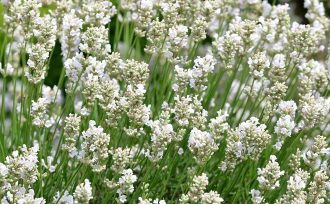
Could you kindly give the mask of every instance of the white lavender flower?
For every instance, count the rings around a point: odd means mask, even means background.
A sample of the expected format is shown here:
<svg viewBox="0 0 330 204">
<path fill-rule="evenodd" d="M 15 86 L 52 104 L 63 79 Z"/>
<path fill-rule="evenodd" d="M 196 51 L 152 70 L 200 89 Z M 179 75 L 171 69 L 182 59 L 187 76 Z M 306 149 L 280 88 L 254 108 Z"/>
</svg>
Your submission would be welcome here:
<svg viewBox="0 0 330 204">
<path fill-rule="evenodd" d="M 83 183 L 82 183 L 77 186 L 73 195 L 74 199 L 74 203 L 84 204 L 88 204 L 91 199 L 93 199 L 92 189 L 90 181 L 87 179 L 85 179 Z"/>
<path fill-rule="evenodd" d="M 154 200 L 150 199 L 144 199 L 140 197 L 139 198 L 139 204 L 166 204 L 165 200 L 161 200 L 157 199 Z"/>
<path fill-rule="evenodd" d="M 279 114 L 283 116 L 288 115 L 293 119 L 295 118 L 296 110 L 297 110 L 297 106 L 295 102 L 293 101 L 281 101 L 278 106 L 278 110 L 277 111 Z"/>
<path fill-rule="evenodd" d="M 192 88 L 196 90 L 205 91 L 206 87 L 207 88 L 205 84 L 206 84 L 208 75 L 209 74 L 213 72 L 215 67 L 216 62 L 212 55 L 209 55 L 209 54 L 202 58 L 201 57 L 197 57 L 194 61 L 194 68 L 188 71 L 189 79 L 189 83 Z"/>
<path fill-rule="evenodd" d="M 96 57 L 101 58 L 105 57 L 107 54 L 111 52 L 111 47 L 108 40 L 108 29 L 103 26 L 99 26 L 101 27 L 88 27 L 86 31 L 82 34 L 81 38 L 81 42 L 79 45 L 80 50 L 85 53 Z"/>
<path fill-rule="evenodd" d="M 55 196 L 54 197 L 54 202 L 57 202 L 61 204 L 74 204 L 74 199 L 72 195 L 70 195 L 66 190 L 62 196 L 61 198 L 60 193 L 61 192 L 57 192 Z"/>
<path fill-rule="evenodd" d="M 292 175 L 289 179 L 287 183 L 287 189 L 286 193 L 279 199 L 275 201 L 277 204 L 286 203 L 290 203 L 294 202 L 299 203 L 304 203 L 308 200 L 307 199 L 306 191 L 304 190 L 307 185 L 307 181 L 309 178 L 309 174 L 305 171 L 304 171 L 300 169 Z"/>
<path fill-rule="evenodd" d="M 318 0 L 304 0 L 306 22 L 297 23 L 302 16 L 291 11 L 291 4 L 269 3 L 265 0 L 124 0 L 118 1 L 94 0 L 3 0 L 0 9 L 3 15 L 0 38 L 0 176 L 0 197 L 2 203 L 28 203 L 43 204 L 47 202 L 64 204 L 115 203 L 163 204 L 167 203 L 196 204 L 238 203 L 242 202 L 287 204 L 330 203 L 329 161 L 330 155 L 329 141 L 330 121 L 329 75 L 330 51 L 328 40 L 330 21 L 327 15 L 328 3 Z"/>
<path fill-rule="evenodd" d="M 38 101 L 33 101 L 31 107 L 31 115 L 33 119 L 33 125 L 40 127 L 46 127 L 48 128 L 52 126 L 55 122 L 53 118 L 48 114 L 48 110 L 50 103 L 50 101 L 46 98 L 42 98 L 42 97 L 37 100 Z"/>
<path fill-rule="evenodd" d="M 330 149 L 328 146 L 326 137 L 319 135 L 313 139 L 312 144 L 307 146 L 307 147 L 303 152 L 302 157 L 306 165 L 310 166 L 311 168 L 316 169 L 320 166 L 321 160 L 322 157 L 330 153 Z"/>
<path fill-rule="evenodd" d="M 137 176 L 132 173 L 134 172 L 130 169 L 127 169 L 122 172 L 122 176 L 119 178 L 118 183 L 119 188 L 117 191 L 119 198 L 120 203 L 125 203 L 127 200 L 127 196 L 132 193 L 133 193 L 134 189 L 133 183 L 134 184 L 137 180 Z"/>
<path fill-rule="evenodd" d="M 67 61 L 65 60 L 72 57 L 77 53 L 79 52 L 78 47 L 79 49 L 81 31 L 83 22 L 76 15 L 75 10 L 71 10 L 71 12 L 65 15 L 64 16 L 63 18 L 62 31 L 60 39 L 63 58 L 63 61 Z"/>
<path fill-rule="evenodd" d="M 107 160 L 109 154 L 108 153 L 108 147 L 110 140 L 110 135 L 103 132 L 103 128 L 101 127 L 97 127 L 95 121 L 91 120 L 90 122 L 89 120 L 89 126 L 87 130 L 82 133 L 82 140 L 81 149 L 78 156 L 84 162 L 90 165 L 91 165 L 92 168 L 94 172 L 100 172 L 106 169 L 105 163 Z"/>
<path fill-rule="evenodd" d="M 218 147 L 210 133 L 203 131 L 196 129 L 198 128 L 193 128 L 190 133 L 190 134 L 188 142 L 188 147 L 189 149 L 192 153 L 197 163 L 201 164 L 207 162 L 213 154 L 218 148 Z"/>
<path fill-rule="evenodd" d="M 112 2 L 106 1 L 84 1 L 87 2 L 82 5 L 82 10 L 80 11 L 80 15 L 84 18 L 85 22 L 94 26 L 100 26 L 108 24 L 111 20 L 111 18 L 115 15 L 117 11 L 115 7 L 113 6 Z"/>
<path fill-rule="evenodd" d="M 288 115 L 283 116 L 279 118 L 277 122 L 274 130 L 276 134 L 277 134 L 281 137 L 285 138 L 286 137 L 290 137 L 292 132 L 295 127 L 295 124 L 291 117 Z"/>
<path fill-rule="evenodd" d="M 69 114 L 65 119 L 64 133 L 65 137 L 63 146 L 61 147 L 65 150 L 69 152 L 71 156 L 73 156 L 77 154 L 76 143 L 78 139 L 80 133 L 80 129 L 81 117 L 76 114 Z"/>
<path fill-rule="evenodd" d="M 215 140 L 215 141 L 219 141 L 223 139 L 224 135 L 224 134 L 230 127 L 228 123 L 227 124 L 228 113 L 224 111 L 220 110 L 217 113 L 217 117 L 211 119 L 209 124 L 210 132 Z"/>
<path fill-rule="evenodd" d="M 279 187 L 279 178 L 284 175 L 284 171 L 282 171 L 281 172 L 280 167 L 276 160 L 277 159 L 276 156 L 272 155 L 271 154 L 269 163 L 263 168 L 258 168 L 257 175 L 258 173 L 258 176 L 257 181 L 258 179 L 260 189 L 264 190 L 262 191 L 267 191 L 272 190 Z"/>
<path fill-rule="evenodd" d="M 121 173 L 131 164 L 133 157 L 132 153 L 133 151 L 129 148 L 122 148 L 120 147 L 116 149 L 110 151 L 111 156 L 112 154 L 113 163 L 111 167 L 111 168 L 114 172 Z"/>
<path fill-rule="evenodd" d="M 271 137 L 268 133 L 266 129 L 266 125 L 260 124 L 257 118 L 253 117 L 251 119 L 241 123 L 238 127 L 233 130 L 229 131 L 227 141 L 226 153 L 226 157 L 225 162 L 227 167 L 232 170 L 236 165 L 238 163 L 247 159 L 258 160 L 262 152 L 270 141 Z"/>
<path fill-rule="evenodd" d="M 32 38 L 37 38 L 37 43 L 32 45 L 30 49 L 26 50 L 29 55 L 29 58 L 27 62 L 28 66 L 25 71 L 25 75 L 31 83 L 37 84 L 45 78 L 47 69 L 47 61 L 49 57 L 49 53 L 55 45 L 56 35 L 56 28 L 57 30 L 56 20 L 48 15 L 42 17 L 38 17 L 33 20 L 31 27 L 32 32 L 29 37 Z"/>
<path fill-rule="evenodd" d="M 167 149 L 167 145 L 171 143 L 171 142 L 175 137 L 175 133 L 172 125 L 167 122 L 169 121 L 163 120 L 158 120 L 154 121 L 149 121 L 148 124 L 152 130 L 151 141 L 152 142 L 150 159 L 153 161 L 158 161 L 162 158 L 163 154 L 163 152 Z"/>
<path fill-rule="evenodd" d="M 303 96 L 302 97 L 299 109 L 300 109 L 302 117 L 303 117 L 304 125 L 307 127 L 311 127 L 317 125 L 323 121 L 323 120 L 329 112 L 330 108 L 330 102 L 329 98 L 317 97 L 314 96 L 310 94 L 307 94 Z"/>
<path fill-rule="evenodd" d="M 203 173 L 199 176 L 194 176 L 192 182 L 189 187 L 189 192 L 186 194 L 181 195 L 180 202 L 181 203 L 187 203 L 191 202 L 198 203 L 207 204 L 211 203 L 218 204 L 222 203 L 224 201 L 217 192 L 213 191 L 207 192 L 205 192 L 207 185 L 209 184 L 207 174 Z"/>
<path fill-rule="evenodd" d="M 269 68 L 270 64 L 269 60 L 268 60 L 265 52 L 259 52 L 249 58 L 248 62 L 250 70 L 250 74 L 256 79 L 260 79 L 261 78 L 264 76 L 264 71 Z"/>
<path fill-rule="evenodd" d="M 252 198 L 251 199 L 253 203 L 254 204 L 261 204 L 264 199 L 264 197 L 262 196 L 260 191 L 258 190 L 252 189 L 250 192 Z"/>
</svg>

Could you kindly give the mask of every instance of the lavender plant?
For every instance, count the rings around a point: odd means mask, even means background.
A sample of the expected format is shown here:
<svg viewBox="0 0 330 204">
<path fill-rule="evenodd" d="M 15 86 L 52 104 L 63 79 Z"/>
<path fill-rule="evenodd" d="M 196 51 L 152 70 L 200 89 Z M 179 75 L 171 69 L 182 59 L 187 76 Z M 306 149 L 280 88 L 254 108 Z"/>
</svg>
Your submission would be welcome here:
<svg viewBox="0 0 330 204">
<path fill-rule="evenodd" d="M 259 0 L 112 0 L 3 0 L 1 6 L 2 22 L 0 40 L 0 192 L 1 204 L 50 203 L 58 204 L 119 203 L 157 204 L 184 203 L 218 204 L 223 203 L 297 203 L 330 203 L 330 170 L 328 162 L 330 155 L 330 21 L 321 0 L 304 0 L 308 25 L 297 22 L 288 4 L 273 4 Z M 55 75 L 55 83 L 49 82 Z"/>
</svg>

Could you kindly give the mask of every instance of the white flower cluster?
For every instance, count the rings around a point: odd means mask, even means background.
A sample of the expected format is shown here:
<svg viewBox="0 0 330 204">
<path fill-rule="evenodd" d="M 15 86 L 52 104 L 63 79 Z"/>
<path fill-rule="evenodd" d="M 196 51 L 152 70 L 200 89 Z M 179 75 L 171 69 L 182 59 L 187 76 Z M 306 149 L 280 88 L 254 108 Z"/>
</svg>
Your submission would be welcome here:
<svg viewBox="0 0 330 204">
<path fill-rule="evenodd" d="M 44 204 L 46 203 L 44 199 L 42 198 L 35 198 L 35 193 L 33 189 L 29 189 L 27 192 L 25 188 L 20 188 L 18 192 L 14 195 L 10 193 L 7 194 L 1 201 L 2 203 L 7 204 L 16 202 L 19 203 L 29 203 L 40 204 Z"/>
<path fill-rule="evenodd" d="M 175 119 L 178 124 L 183 127 L 193 127 L 198 128 L 202 130 L 205 129 L 206 125 L 205 124 L 207 121 L 208 112 L 204 109 L 202 105 L 202 101 L 195 95 L 195 96 L 191 95 L 183 96 L 181 97 L 177 95 L 174 99 L 175 103 L 173 108 L 172 111 L 175 115 Z"/>
<path fill-rule="evenodd" d="M 285 68 L 286 64 L 286 57 L 282 54 L 276 54 L 273 59 L 271 65 L 271 69 L 269 70 L 270 80 L 279 81 L 284 81 L 286 78 L 286 74 L 285 76 L 286 70 Z"/>
<path fill-rule="evenodd" d="M 41 3 L 37 0 L 29 0 L 25 1 L 15 0 L 12 2 L 7 2 L 8 7 L 9 5 L 8 13 L 5 14 L 4 19 L 6 23 L 8 23 L 9 27 L 8 29 L 13 32 L 17 30 L 23 29 L 23 35 L 27 35 L 29 31 L 29 25 L 31 22 L 30 20 L 34 19 L 38 17 L 39 17 L 39 12 L 38 10 L 42 7 Z M 5 0 L 4 3 L 6 2 Z"/>
<path fill-rule="evenodd" d="M 134 172 L 130 169 L 127 169 L 122 172 L 122 176 L 119 178 L 118 183 L 119 188 L 117 191 L 119 198 L 120 203 L 125 203 L 127 200 L 127 196 L 132 193 L 133 193 L 134 189 L 133 183 L 134 184 L 137 180 L 137 176 L 132 173 Z"/>
<path fill-rule="evenodd" d="M 103 26 L 99 26 L 101 27 L 88 27 L 86 31 L 81 35 L 81 42 L 79 45 L 80 50 L 85 53 L 100 58 L 102 58 L 111 52 L 111 47 L 108 41 L 108 29 Z"/>
<path fill-rule="evenodd" d="M 150 29 L 149 28 L 149 24 L 151 23 L 153 16 L 154 18 L 155 10 L 153 9 L 154 5 L 154 1 L 144 0 L 139 0 L 138 2 L 137 0 L 135 7 L 137 8 L 133 11 L 132 16 L 132 20 L 135 24 L 136 27 L 135 32 L 138 36 L 142 36 L 141 37 L 146 35 L 146 30 Z"/>
<path fill-rule="evenodd" d="M 284 171 L 281 171 L 279 165 L 276 160 L 277 160 L 276 156 L 271 154 L 270 159 L 270 160 L 267 165 L 263 168 L 258 168 L 257 175 L 258 173 L 257 182 L 258 180 L 260 190 L 252 189 L 250 193 L 252 197 L 252 201 L 256 204 L 261 203 L 264 201 L 264 197 L 261 195 L 263 194 L 270 191 L 275 189 L 276 188 L 280 187 L 279 181 L 280 177 L 284 175 Z"/>
<path fill-rule="evenodd" d="M 279 187 L 279 183 L 278 179 L 282 176 L 284 175 L 284 171 L 280 171 L 280 167 L 278 163 L 276 161 L 276 156 L 272 155 L 271 154 L 269 163 L 264 167 L 266 168 L 258 168 L 258 177 L 257 179 L 259 183 L 260 188 L 264 190 L 271 190 Z"/>
<path fill-rule="evenodd" d="M 328 3 L 318 0 L 305 0 L 303 6 L 307 12 L 304 19 L 297 17 L 290 7 L 300 6 L 293 1 L 286 5 L 276 2 L 272 5 L 265 0 L 128 0 L 113 1 L 102 0 L 3 0 L 0 8 L 4 21 L 0 28 L 0 60 L 0 197 L 2 203 L 61 203 L 65 204 L 84 203 L 138 203 L 145 204 L 190 203 L 212 204 L 223 203 L 330 203 L 329 161 L 330 105 L 329 39 L 330 27 Z"/>
<path fill-rule="evenodd" d="M 45 98 L 40 98 L 36 101 L 33 101 L 31 107 L 31 115 L 33 119 L 33 123 L 34 125 L 39 127 L 43 127 L 43 126 L 47 128 L 51 127 L 55 122 L 53 118 L 47 114 L 50 103 L 50 101 Z"/>
<path fill-rule="evenodd" d="M 193 128 L 190 133 L 188 144 L 189 150 L 191 151 L 195 158 L 197 163 L 205 163 L 213 154 L 218 148 L 218 147 L 210 133 L 203 131 L 200 130 L 196 128 Z"/>
<path fill-rule="evenodd" d="M 38 180 L 39 173 L 38 168 L 38 158 L 39 146 L 40 145 L 36 144 L 29 149 L 24 145 L 17 150 L 13 151 L 11 156 L 7 156 L 4 163 L 0 163 L 0 185 L 1 183 L 0 192 L 2 196 L 2 203 L 14 203 L 15 201 L 39 203 L 45 203 L 45 200 L 42 198 L 34 198 L 34 189 L 25 189 L 34 183 Z"/>
<path fill-rule="evenodd" d="M 131 153 L 135 152 L 131 149 L 129 148 L 122 148 L 120 147 L 116 149 L 110 151 L 111 156 L 112 154 L 113 163 L 111 169 L 115 172 L 121 174 L 131 163 L 134 155 Z"/>
<path fill-rule="evenodd" d="M 63 58 L 64 63 L 69 57 L 69 59 L 74 56 L 74 54 L 78 52 L 78 50 L 81 38 L 81 31 L 83 23 L 83 21 L 76 16 L 75 10 L 71 10 L 71 12 L 67 14 L 64 15 L 63 19 L 62 30 L 60 39 Z"/>
<path fill-rule="evenodd" d="M 106 162 L 109 155 L 108 145 L 110 141 L 110 135 L 103 132 L 103 128 L 101 127 L 97 127 L 95 121 L 91 120 L 90 122 L 89 120 L 89 126 L 87 130 L 83 132 L 81 137 L 82 139 L 81 149 L 79 150 L 79 154 L 78 156 L 82 161 L 87 163 L 88 164 L 92 166 L 93 171 L 98 172 L 105 171 L 106 167 L 104 163 Z"/>
<path fill-rule="evenodd" d="M 328 174 L 325 169 L 321 169 L 316 172 L 315 173 L 314 180 L 309 183 L 307 198 L 307 202 L 313 203 L 325 203 L 326 200 L 328 195 L 327 196 L 327 192 L 329 187 L 329 178 Z"/>
<path fill-rule="evenodd" d="M 194 61 L 194 66 L 190 73 L 189 72 L 190 77 L 189 82 L 190 85 L 193 89 L 198 90 L 205 91 L 206 87 L 208 74 L 212 73 L 214 70 L 214 66 L 215 68 L 216 61 L 213 57 L 213 56 L 209 54 L 202 58 L 201 57 L 197 57 Z"/>
<path fill-rule="evenodd" d="M 169 28 L 168 40 L 166 42 L 165 46 L 166 46 L 168 50 L 165 54 L 168 58 L 174 58 L 177 53 L 182 49 L 187 47 L 188 45 L 188 30 L 187 26 L 179 24 L 180 25 L 176 25 L 173 27 Z"/>
<path fill-rule="evenodd" d="M 80 134 L 80 129 L 81 117 L 76 114 L 71 114 L 67 116 L 65 120 L 64 132 L 65 138 L 64 143 L 62 147 L 65 150 L 69 152 L 71 156 L 73 156 L 77 154 L 76 143 Z"/>
<path fill-rule="evenodd" d="M 174 138 L 175 140 L 176 133 L 174 132 L 172 124 L 170 124 L 167 118 L 169 117 L 164 114 L 169 114 L 167 113 L 163 113 L 163 118 L 160 119 L 162 120 L 149 121 L 148 125 L 149 125 L 152 130 L 151 140 L 152 142 L 150 157 L 151 161 L 159 161 L 162 157 L 164 152 L 167 148 L 167 145 L 171 143 Z"/>
<path fill-rule="evenodd" d="M 318 27 L 320 28 L 318 29 L 322 29 L 325 31 L 329 29 L 328 24 L 329 26 L 329 19 L 326 17 L 325 12 L 324 3 L 319 1 L 320 0 L 305 0 L 304 3 L 304 7 L 309 10 L 308 11 L 305 16 L 305 17 L 313 23 L 313 26 Z"/>
<path fill-rule="evenodd" d="M 234 68 L 235 62 L 236 57 L 241 56 L 244 51 L 248 51 L 253 49 L 254 43 L 258 41 L 258 38 L 260 38 L 260 34 L 259 34 L 256 26 L 255 25 L 254 21 L 248 20 L 243 20 L 238 17 L 231 22 L 229 26 L 229 30 L 222 36 L 218 36 L 213 43 L 214 48 L 215 46 L 215 51 L 217 55 L 223 62 L 224 67 L 230 70 Z"/>
<path fill-rule="evenodd" d="M 163 200 L 155 199 L 156 200 L 148 199 L 144 199 L 140 197 L 139 198 L 139 204 L 165 204 L 167 203 Z"/>
<path fill-rule="evenodd" d="M 220 141 L 223 139 L 224 135 L 224 134 L 230 127 L 227 121 L 228 116 L 229 116 L 227 112 L 225 111 L 219 110 L 217 113 L 217 117 L 211 119 L 209 124 L 210 132 L 213 137 L 215 141 Z"/>
<path fill-rule="evenodd" d="M 319 168 L 320 164 L 321 166 L 322 157 L 323 157 L 330 154 L 330 148 L 327 142 L 327 138 L 323 136 L 319 135 L 317 136 L 316 136 L 312 142 L 312 144 L 307 146 L 305 150 L 303 152 L 302 157 L 306 165 L 310 166 L 310 168 L 315 169 Z"/>
<path fill-rule="evenodd" d="M 50 51 L 51 51 L 55 44 L 56 38 L 56 28 L 57 30 L 56 20 L 48 15 L 47 16 L 41 17 L 37 16 L 34 20 L 33 18 L 31 28 L 32 32 L 29 35 L 30 38 L 37 38 L 37 43 L 32 45 L 27 51 L 29 58 L 27 62 L 28 67 L 25 71 L 25 75 L 28 79 L 32 83 L 36 84 L 44 80 L 47 72 L 47 64 L 49 56 Z"/>
<path fill-rule="evenodd" d="M 190 203 L 188 202 L 207 204 L 219 204 L 223 202 L 224 201 L 217 192 L 214 191 L 206 192 L 205 191 L 208 184 L 208 179 L 207 175 L 204 173 L 199 176 L 194 176 L 193 180 L 189 187 L 189 191 L 187 194 L 183 194 L 180 199 L 180 203 Z"/>
<path fill-rule="evenodd" d="M 72 204 L 74 203 L 74 199 L 72 195 L 70 195 L 66 190 L 62 196 L 61 198 L 60 192 L 57 192 L 55 196 L 54 197 L 54 202 L 57 202 L 61 204 Z"/>
<path fill-rule="evenodd" d="M 85 23 L 91 24 L 93 26 L 99 26 L 108 24 L 110 22 L 112 15 L 113 17 L 116 13 L 116 9 L 111 2 L 107 1 L 94 1 L 84 0 L 82 5 L 82 9 L 79 14 L 83 17 Z"/>
<path fill-rule="evenodd" d="M 305 189 L 307 185 L 307 181 L 309 177 L 309 173 L 305 171 L 300 169 L 291 176 L 290 177 L 288 181 L 287 188 L 287 192 L 281 198 L 276 201 L 276 204 L 286 203 L 290 203 L 294 202 L 299 203 L 305 203 L 307 198 L 306 192 L 303 190 Z"/>
<path fill-rule="evenodd" d="M 75 84 L 78 82 L 81 77 L 82 76 L 84 67 L 83 68 L 84 63 L 85 59 L 84 61 L 83 53 L 77 53 L 71 58 L 67 59 L 64 63 L 65 72 L 67 77 L 68 77 L 67 90 L 68 92 L 73 91 L 74 87 L 75 89 Z"/>
<path fill-rule="evenodd" d="M 261 78 L 265 75 L 264 74 L 265 69 L 269 68 L 270 64 L 269 60 L 268 60 L 266 55 L 265 52 L 261 52 L 257 53 L 249 58 L 248 62 L 250 70 L 250 74 L 256 79 Z"/>
<path fill-rule="evenodd" d="M 307 94 L 303 96 L 302 97 L 299 108 L 301 112 L 301 114 L 303 118 L 303 122 L 304 126 L 308 127 L 312 127 L 318 124 L 323 122 L 330 110 L 330 100 L 329 98 L 317 97 L 310 94 Z"/>
<path fill-rule="evenodd" d="M 90 181 L 87 179 L 85 179 L 83 183 L 82 183 L 77 186 L 73 195 L 74 199 L 74 203 L 84 204 L 88 204 L 91 199 L 93 199 L 92 193 L 92 189 Z"/>
<path fill-rule="evenodd" d="M 284 141 L 286 137 L 290 137 L 295 127 L 295 123 L 294 121 L 297 108 L 296 103 L 293 101 L 281 101 L 278 106 L 277 112 L 278 112 L 280 116 L 276 123 L 276 125 L 274 129 L 275 133 L 278 135 L 277 144 L 276 142 L 275 147 L 277 150 L 281 149 L 283 142 Z"/>
<path fill-rule="evenodd" d="M 306 94 L 312 91 L 322 91 L 325 89 L 325 85 L 327 82 L 329 77 L 328 75 L 328 71 L 323 64 L 317 61 L 313 60 L 309 60 L 308 62 L 303 62 L 299 67 L 299 68 L 301 72 L 299 76 L 300 82 L 300 87 L 302 94 Z"/>
<path fill-rule="evenodd" d="M 262 196 L 260 191 L 258 190 L 253 189 L 250 191 L 251 197 L 251 201 L 252 199 L 253 204 L 260 204 L 264 201 L 264 197 Z"/>
<path fill-rule="evenodd" d="M 257 118 L 253 117 L 251 119 L 242 123 L 236 129 L 228 131 L 228 135 L 226 151 L 226 159 L 221 168 L 224 170 L 228 169 L 233 170 L 238 163 L 247 159 L 258 160 L 262 152 L 270 142 L 271 137 L 266 129 L 266 125 L 260 124 Z"/>
</svg>

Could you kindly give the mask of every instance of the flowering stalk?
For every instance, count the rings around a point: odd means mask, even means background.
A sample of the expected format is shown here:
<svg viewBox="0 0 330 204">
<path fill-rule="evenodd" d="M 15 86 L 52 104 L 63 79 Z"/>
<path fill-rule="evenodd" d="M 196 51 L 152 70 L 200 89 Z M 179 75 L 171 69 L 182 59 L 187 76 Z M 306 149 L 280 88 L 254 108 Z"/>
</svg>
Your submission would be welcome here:
<svg viewBox="0 0 330 204">
<path fill-rule="evenodd" d="M 326 5 L 318 0 L 304 0 L 307 23 L 301 24 L 288 4 L 270 4 L 262 0 L 234 1 L 207 0 L 203 1 L 96 0 L 73 1 L 69 0 L 13 0 L 2 2 L 4 23 L 1 27 L 0 70 L 0 194 L 3 203 L 130 203 L 152 204 L 177 203 L 325 203 L 329 203 L 329 146 L 330 78 L 329 21 Z"/>
</svg>

